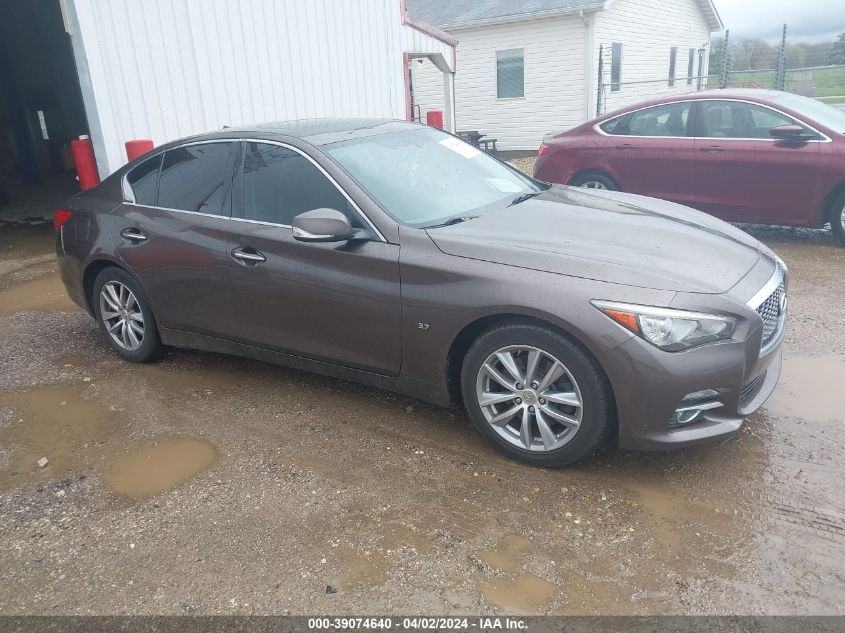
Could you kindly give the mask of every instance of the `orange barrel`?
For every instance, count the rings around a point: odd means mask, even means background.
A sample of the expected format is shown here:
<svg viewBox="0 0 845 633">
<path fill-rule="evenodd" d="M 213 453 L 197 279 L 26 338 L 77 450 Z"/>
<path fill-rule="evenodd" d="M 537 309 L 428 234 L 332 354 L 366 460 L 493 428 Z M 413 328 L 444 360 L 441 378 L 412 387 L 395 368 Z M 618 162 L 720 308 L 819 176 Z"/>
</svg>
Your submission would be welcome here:
<svg viewBox="0 0 845 633">
<path fill-rule="evenodd" d="M 100 181 L 94 155 L 92 142 L 87 135 L 83 135 L 77 140 L 71 141 L 71 151 L 76 168 L 80 189 L 84 191 L 97 185 Z"/>
<path fill-rule="evenodd" d="M 153 140 L 143 139 L 141 140 L 131 140 L 126 142 L 125 145 L 127 157 L 130 162 L 135 159 L 152 150 L 154 147 Z"/>
</svg>

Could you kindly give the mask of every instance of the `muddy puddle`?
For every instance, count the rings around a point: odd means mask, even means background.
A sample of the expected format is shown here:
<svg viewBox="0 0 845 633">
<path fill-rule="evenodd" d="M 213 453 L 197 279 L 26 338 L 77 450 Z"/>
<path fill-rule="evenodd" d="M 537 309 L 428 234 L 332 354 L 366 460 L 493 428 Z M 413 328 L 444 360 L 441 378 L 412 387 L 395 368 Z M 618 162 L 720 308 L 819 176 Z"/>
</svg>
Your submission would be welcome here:
<svg viewBox="0 0 845 633">
<path fill-rule="evenodd" d="M 827 422 L 836 421 L 845 422 L 845 414 L 842 407 L 842 390 L 845 383 L 845 356 L 832 354 L 820 356 L 790 356 L 785 358 L 782 373 L 778 386 L 763 408 L 769 415 L 800 418 L 812 422 Z"/>
<path fill-rule="evenodd" d="M 181 485 L 194 476 L 210 467 L 217 459 L 217 451 L 214 445 L 202 439 L 176 438 L 161 441 L 154 445 L 145 447 L 117 458 L 111 465 L 105 476 L 106 481 L 112 491 L 122 496 L 133 498 L 148 498 Z"/>
<path fill-rule="evenodd" d="M 0 317 L 8 316 L 16 313 L 29 311 L 44 312 L 74 311 L 79 309 L 69 298 L 58 273 L 54 273 L 11 286 L 0 291 Z"/>
<path fill-rule="evenodd" d="M 72 385 L 43 386 L 26 392 L 0 393 L 0 407 L 10 412 L 10 422 L 0 428 L 0 449 L 7 455 L 0 468 L 0 490 L 19 484 L 28 478 L 41 475 L 61 477 L 70 471 L 78 472 L 81 453 L 95 449 L 121 423 L 116 414 L 99 402 L 83 398 L 78 387 Z M 50 461 L 45 468 L 38 467 L 36 462 L 44 456 Z"/>
<path fill-rule="evenodd" d="M 545 604 L 559 594 L 560 588 L 554 584 L 533 574 L 521 574 L 523 575 L 498 577 L 485 580 L 480 583 L 480 589 L 485 601 L 505 612 L 517 614 L 534 614 L 542 611 Z"/>
<path fill-rule="evenodd" d="M 500 541 L 494 549 L 484 552 L 479 555 L 479 559 L 491 567 L 506 572 L 516 572 L 523 566 L 523 556 L 531 550 L 531 541 L 523 536 L 517 535 L 507 535 Z"/>
</svg>

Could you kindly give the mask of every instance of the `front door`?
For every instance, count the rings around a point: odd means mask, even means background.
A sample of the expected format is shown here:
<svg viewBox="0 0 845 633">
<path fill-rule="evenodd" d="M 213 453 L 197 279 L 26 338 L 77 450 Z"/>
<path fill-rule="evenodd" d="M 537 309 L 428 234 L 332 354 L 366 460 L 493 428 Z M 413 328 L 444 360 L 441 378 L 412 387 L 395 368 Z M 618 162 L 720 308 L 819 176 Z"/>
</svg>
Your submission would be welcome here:
<svg viewBox="0 0 845 633">
<path fill-rule="evenodd" d="M 695 143 L 695 207 L 726 220 L 775 224 L 812 224 L 817 222 L 820 191 L 820 143 L 814 140 L 801 142 L 777 140 L 769 134 L 772 127 L 801 124 L 789 116 L 764 106 L 741 101 L 707 99 L 699 102 L 697 137 Z"/>
<path fill-rule="evenodd" d="M 138 277 L 148 295 L 158 321 L 163 327 L 220 336 L 229 328 L 225 278 L 228 268 L 226 243 L 229 226 L 230 195 L 234 157 L 238 144 L 234 142 L 204 142 L 175 148 L 151 158 L 129 172 L 126 179 L 135 199 L 120 206 L 107 220 L 115 223 L 113 230 L 118 254 Z"/>
<path fill-rule="evenodd" d="M 325 172 L 300 151 L 280 144 L 243 142 L 240 174 L 236 177 L 229 249 L 232 306 L 238 323 L 237 336 L 243 342 L 299 356 L 390 375 L 398 375 L 401 359 L 399 245 L 387 243 L 365 222 L 360 213 Z M 300 242 L 293 238 L 290 226 L 295 215 L 318 208 L 332 208 L 346 213 L 352 225 L 362 231 L 362 237 L 345 242 L 331 243 Z"/>
</svg>

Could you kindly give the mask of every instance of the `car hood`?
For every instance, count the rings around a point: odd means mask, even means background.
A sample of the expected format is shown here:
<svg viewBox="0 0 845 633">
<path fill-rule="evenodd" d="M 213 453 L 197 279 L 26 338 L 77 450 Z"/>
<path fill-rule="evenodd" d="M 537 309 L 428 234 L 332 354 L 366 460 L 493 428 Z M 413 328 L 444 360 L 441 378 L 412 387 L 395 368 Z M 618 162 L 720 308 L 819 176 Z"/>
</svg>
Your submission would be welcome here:
<svg viewBox="0 0 845 633">
<path fill-rule="evenodd" d="M 446 254 L 578 277 L 647 288 L 691 292 L 724 293 L 738 283 L 761 258 L 761 246 L 758 241 L 736 228 L 711 216 L 677 204 L 632 194 L 555 186 L 541 195 L 511 207 L 496 210 L 459 224 L 426 230 L 437 247 Z"/>
</svg>

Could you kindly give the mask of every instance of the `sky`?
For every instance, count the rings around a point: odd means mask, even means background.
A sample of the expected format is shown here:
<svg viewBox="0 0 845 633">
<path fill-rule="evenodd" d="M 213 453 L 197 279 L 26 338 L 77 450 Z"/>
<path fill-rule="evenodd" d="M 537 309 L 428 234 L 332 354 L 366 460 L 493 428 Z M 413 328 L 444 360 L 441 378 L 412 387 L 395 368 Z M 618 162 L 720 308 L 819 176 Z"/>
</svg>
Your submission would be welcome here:
<svg viewBox="0 0 845 633">
<path fill-rule="evenodd" d="M 801 41 L 816 42 L 835 39 L 839 33 L 845 32 L 845 0 L 713 0 L 726 26 L 731 32 L 731 38 L 760 38 L 780 42 L 783 23 L 789 24 L 788 36 L 791 41 Z"/>
</svg>

